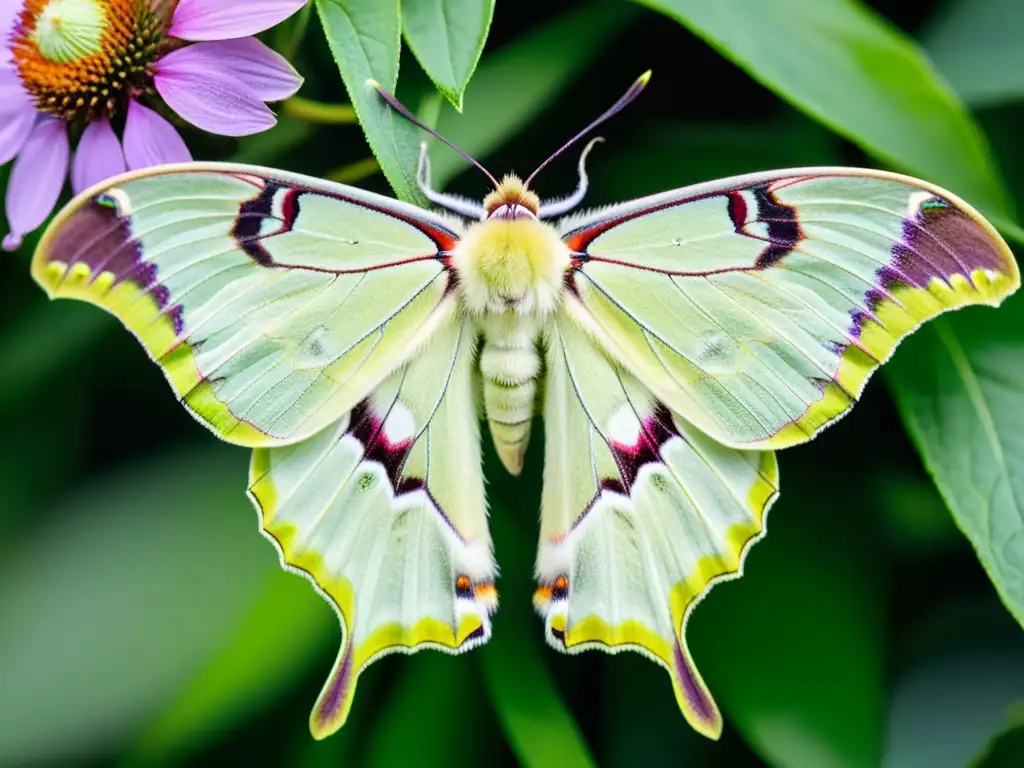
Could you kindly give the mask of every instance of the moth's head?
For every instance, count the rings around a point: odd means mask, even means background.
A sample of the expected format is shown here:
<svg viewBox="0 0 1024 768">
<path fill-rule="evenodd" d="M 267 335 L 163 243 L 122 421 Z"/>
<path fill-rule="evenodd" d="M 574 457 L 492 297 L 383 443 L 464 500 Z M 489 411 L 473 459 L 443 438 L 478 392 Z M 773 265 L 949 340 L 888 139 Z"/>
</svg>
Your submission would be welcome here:
<svg viewBox="0 0 1024 768">
<path fill-rule="evenodd" d="M 540 206 L 540 201 L 537 195 L 529 189 L 519 177 L 513 174 L 507 174 L 496 189 L 486 196 L 483 203 L 486 219 L 497 220 L 536 219 Z"/>
</svg>

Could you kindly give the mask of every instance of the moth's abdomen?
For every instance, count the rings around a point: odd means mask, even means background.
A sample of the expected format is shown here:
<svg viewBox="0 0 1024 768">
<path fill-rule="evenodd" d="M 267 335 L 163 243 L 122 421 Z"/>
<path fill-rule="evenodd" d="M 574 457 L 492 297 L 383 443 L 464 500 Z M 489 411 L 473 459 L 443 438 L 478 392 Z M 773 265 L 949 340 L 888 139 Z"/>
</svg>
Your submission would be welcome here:
<svg viewBox="0 0 1024 768">
<path fill-rule="evenodd" d="M 485 408 L 492 437 L 498 454 L 508 471 L 514 475 L 520 473 L 529 438 L 536 397 L 537 379 L 540 369 L 540 359 L 532 338 L 513 337 L 488 338 L 483 347 L 480 360 Z"/>
</svg>

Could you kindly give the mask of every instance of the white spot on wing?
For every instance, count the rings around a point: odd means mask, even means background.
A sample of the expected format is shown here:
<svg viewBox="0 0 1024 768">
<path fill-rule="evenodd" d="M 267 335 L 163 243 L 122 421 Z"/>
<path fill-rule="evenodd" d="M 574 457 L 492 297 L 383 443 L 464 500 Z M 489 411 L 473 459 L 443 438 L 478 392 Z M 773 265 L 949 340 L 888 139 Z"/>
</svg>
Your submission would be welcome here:
<svg viewBox="0 0 1024 768">
<path fill-rule="evenodd" d="M 626 403 L 619 407 L 610 418 L 608 426 L 609 437 L 614 441 L 620 444 L 630 446 L 636 445 L 640 439 L 641 425 L 635 413 L 630 405 Z"/>
<path fill-rule="evenodd" d="M 417 427 L 415 418 L 411 411 L 400 402 L 395 402 L 385 422 L 384 431 L 389 443 L 396 444 L 410 439 L 415 436 Z"/>
<path fill-rule="evenodd" d="M 744 233 L 750 236 L 765 240 L 771 240 L 767 222 L 757 221 L 756 220 L 745 223 L 742 228 Z"/>
<path fill-rule="evenodd" d="M 919 190 L 911 193 L 908 198 L 908 202 L 906 218 L 911 219 L 915 217 L 921 209 L 921 205 L 926 201 L 931 199 L 935 196 L 927 191 Z"/>
<path fill-rule="evenodd" d="M 131 216 L 133 212 L 130 197 L 124 189 L 118 187 L 114 187 L 109 189 L 104 193 L 114 204 L 117 215 L 122 218 Z"/>
<path fill-rule="evenodd" d="M 271 216 L 278 221 L 276 223 L 278 227 L 285 219 L 284 205 L 291 191 L 286 188 L 280 188 L 275 191 L 271 201 Z"/>
</svg>

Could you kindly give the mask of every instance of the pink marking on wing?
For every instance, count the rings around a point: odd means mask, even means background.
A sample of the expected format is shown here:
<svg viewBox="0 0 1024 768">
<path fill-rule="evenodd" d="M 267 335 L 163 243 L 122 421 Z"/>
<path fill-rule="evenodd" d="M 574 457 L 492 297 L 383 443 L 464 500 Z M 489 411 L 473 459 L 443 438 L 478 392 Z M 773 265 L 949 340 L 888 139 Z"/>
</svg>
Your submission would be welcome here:
<svg viewBox="0 0 1024 768">
<path fill-rule="evenodd" d="M 621 481 L 626 492 L 630 491 L 641 468 L 648 463 L 661 463 L 660 449 L 669 439 L 677 434 L 671 424 L 671 415 L 663 405 L 657 404 L 651 413 L 639 423 L 640 428 L 635 442 L 631 444 L 609 439 L 608 443 L 620 472 Z"/>
<path fill-rule="evenodd" d="M 352 425 L 350 432 L 364 445 L 364 460 L 375 461 L 384 467 L 394 490 L 398 491 L 402 483 L 401 473 L 408 455 L 415 441 L 415 436 L 392 443 L 388 437 L 384 428 L 387 415 L 382 419 L 372 408 L 368 401 L 363 401 L 352 410 Z"/>
</svg>

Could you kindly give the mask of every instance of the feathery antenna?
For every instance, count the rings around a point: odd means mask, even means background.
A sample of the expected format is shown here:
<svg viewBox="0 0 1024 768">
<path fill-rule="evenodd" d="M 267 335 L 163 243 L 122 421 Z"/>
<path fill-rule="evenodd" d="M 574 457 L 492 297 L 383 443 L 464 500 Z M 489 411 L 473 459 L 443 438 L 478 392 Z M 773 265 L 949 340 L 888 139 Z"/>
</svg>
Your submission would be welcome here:
<svg viewBox="0 0 1024 768">
<path fill-rule="evenodd" d="M 652 73 L 650 69 L 639 77 L 630 87 L 614 104 L 556 151 L 551 155 L 526 178 L 525 185 L 528 189 L 537 174 L 579 140 L 591 132 L 597 127 L 621 111 L 637 98 L 650 79 Z"/>
<path fill-rule="evenodd" d="M 475 159 L 452 142 L 442 136 L 419 120 L 393 96 L 383 89 L 377 81 L 370 79 L 366 83 L 374 88 L 383 100 L 392 108 L 405 118 L 415 125 L 451 148 L 463 158 L 483 172 L 497 190 L 500 185 L 494 176 Z"/>
</svg>

